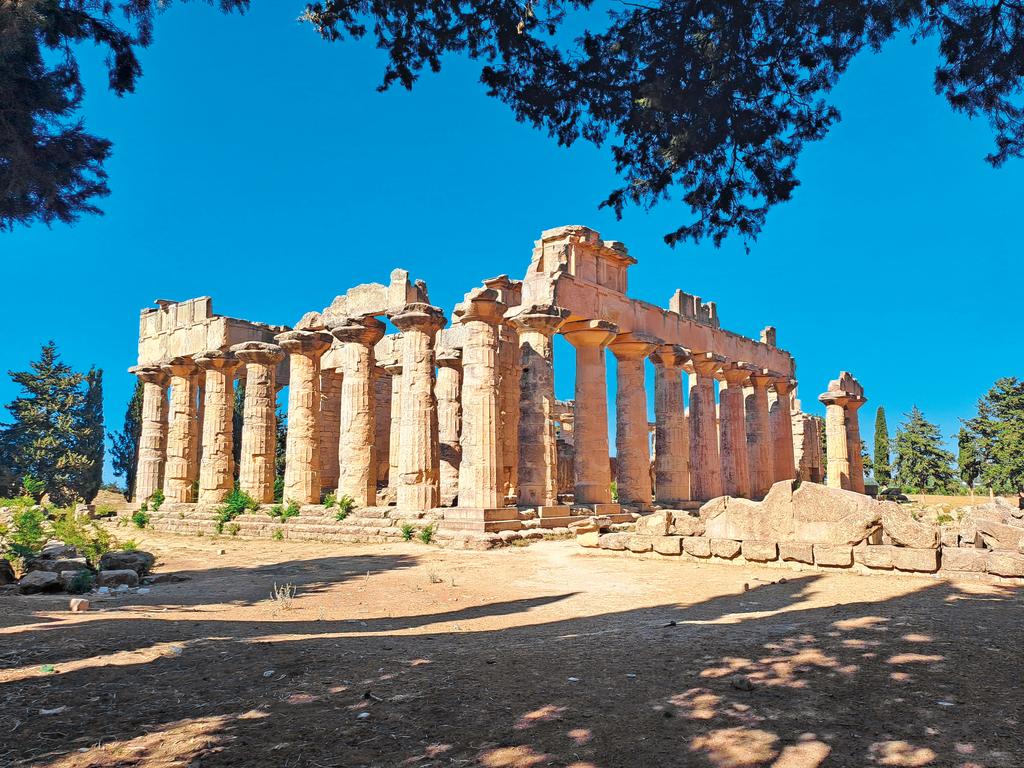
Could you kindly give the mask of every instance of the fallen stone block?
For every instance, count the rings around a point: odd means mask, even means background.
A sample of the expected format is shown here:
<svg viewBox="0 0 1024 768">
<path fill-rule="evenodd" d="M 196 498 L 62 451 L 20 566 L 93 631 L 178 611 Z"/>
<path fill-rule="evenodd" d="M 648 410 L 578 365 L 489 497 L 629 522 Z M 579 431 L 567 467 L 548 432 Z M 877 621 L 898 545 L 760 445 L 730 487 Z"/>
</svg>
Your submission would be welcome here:
<svg viewBox="0 0 1024 768">
<path fill-rule="evenodd" d="M 41 571 L 46 571 L 58 574 L 63 571 L 86 569 L 90 568 L 85 557 L 74 557 L 54 559 L 39 557 L 28 560 L 25 565 L 26 572 Z"/>
<path fill-rule="evenodd" d="M 939 532 L 939 542 L 942 547 L 957 547 L 959 544 L 959 532 L 958 528 L 951 526 L 943 526 Z"/>
<path fill-rule="evenodd" d="M 568 528 L 577 534 L 580 534 L 592 532 L 598 532 L 600 528 L 592 517 L 585 519 L 569 523 Z"/>
<path fill-rule="evenodd" d="M 601 545 L 599 542 L 601 535 L 598 531 L 589 531 L 589 532 L 578 534 L 575 539 L 577 544 L 583 547 L 590 548 L 597 548 Z"/>
<path fill-rule="evenodd" d="M 941 551 L 941 565 L 943 570 L 947 570 L 980 573 L 987 571 L 988 550 L 973 548 L 943 547 Z"/>
<path fill-rule="evenodd" d="M 155 556 L 148 552 L 137 550 L 130 551 L 113 551 L 105 553 L 101 558 L 99 566 L 100 570 L 122 570 L 129 569 L 135 571 L 139 577 L 147 575 L 155 562 Z"/>
<path fill-rule="evenodd" d="M 642 553 L 651 551 L 653 546 L 652 536 L 643 534 L 637 534 L 628 537 L 625 545 L 628 550 L 635 553 Z"/>
<path fill-rule="evenodd" d="M 993 551 L 988 553 L 987 562 L 987 570 L 991 574 L 1007 577 L 1013 577 L 1020 578 L 1024 577 L 1024 554 L 1008 551 Z"/>
<path fill-rule="evenodd" d="M 686 511 L 674 511 L 672 517 L 673 521 L 669 532 L 681 536 L 703 536 L 705 529 L 705 522 L 701 517 L 687 513 Z"/>
<path fill-rule="evenodd" d="M 96 581 L 97 586 L 113 587 L 122 585 L 130 587 L 134 587 L 138 585 L 139 581 L 139 576 L 134 570 L 128 569 L 121 569 L 117 570 L 103 570 L 99 571 Z"/>
<path fill-rule="evenodd" d="M 813 548 L 814 552 L 815 564 L 820 566 L 841 567 L 850 567 L 853 562 L 852 552 L 853 548 L 848 544 L 814 544 Z"/>
<path fill-rule="evenodd" d="M 767 562 L 776 560 L 778 556 L 778 548 L 775 542 L 751 540 L 742 541 L 742 554 L 745 559 L 756 562 Z"/>
<path fill-rule="evenodd" d="M 978 520 L 977 525 L 977 530 L 985 545 L 988 549 L 999 550 L 1003 549 L 1019 551 L 1024 534 L 1024 527 L 1002 523 L 990 520 Z"/>
<path fill-rule="evenodd" d="M 890 545 L 862 545 L 854 548 L 853 552 L 855 561 L 873 569 L 890 570 L 894 567 L 893 562 L 892 550 L 895 548 Z"/>
<path fill-rule="evenodd" d="M 904 547 L 923 548 L 933 548 L 938 545 L 939 537 L 938 531 L 935 526 L 917 521 L 907 509 L 896 506 L 885 508 L 881 517 L 883 532 L 889 536 L 893 543 Z"/>
<path fill-rule="evenodd" d="M 74 598 L 70 600 L 69 606 L 69 610 L 76 613 L 89 611 L 90 607 L 90 603 L 89 600 L 82 598 Z"/>
<path fill-rule="evenodd" d="M 807 564 L 814 564 L 813 547 L 812 543 L 795 542 L 779 542 L 779 556 L 784 561 L 797 562 Z"/>
<path fill-rule="evenodd" d="M 730 539 L 720 539 L 712 538 L 710 541 L 711 554 L 717 557 L 725 559 L 732 559 L 739 555 L 741 550 L 741 542 Z"/>
<path fill-rule="evenodd" d="M 683 537 L 682 542 L 683 551 L 692 556 L 705 558 L 711 556 L 711 548 L 709 539 L 702 537 Z"/>
<path fill-rule="evenodd" d="M 682 550 L 682 538 L 678 536 L 660 536 L 652 538 L 653 551 L 663 555 L 680 555 Z"/>
<path fill-rule="evenodd" d="M 600 548 L 616 551 L 622 551 L 626 550 L 626 541 L 630 538 L 630 534 L 624 533 L 608 533 L 600 535 L 599 542 Z"/>
<path fill-rule="evenodd" d="M 892 550 L 892 560 L 894 567 L 898 570 L 908 572 L 926 572 L 931 573 L 938 570 L 939 562 L 939 550 L 930 548 L 895 547 Z"/>
<path fill-rule="evenodd" d="M 653 536 L 663 536 L 667 535 L 672 524 L 672 515 L 670 511 L 662 510 L 646 515 L 640 517 L 636 522 L 636 529 L 637 534 Z"/>
<path fill-rule="evenodd" d="M 59 574 L 48 571 L 31 571 L 23 576 L 18 582 L 18 589 L 21 594 L 33 594 L 45 592 L 51 592 L 60 591 L 61 585 Z"/>
</svg>

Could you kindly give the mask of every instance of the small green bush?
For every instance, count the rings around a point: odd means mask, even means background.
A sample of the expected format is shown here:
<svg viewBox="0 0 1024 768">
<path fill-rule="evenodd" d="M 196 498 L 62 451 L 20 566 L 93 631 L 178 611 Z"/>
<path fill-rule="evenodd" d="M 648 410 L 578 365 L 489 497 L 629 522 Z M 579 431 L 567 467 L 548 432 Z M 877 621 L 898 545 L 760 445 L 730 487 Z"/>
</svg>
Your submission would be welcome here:
<svg viewBox="0 0 1024 768">
<path fill-rule="evenodd" d="M 436 529 L 435 525 L 432 524 L 425 527 L 419 531 L 418 537 L 421 542 L 425 544 L 429 544 L 432 542 Z"/>
<path fill-rule="evenodd" d="M 154 511 L 158 511 L 160 507 L 166 499 L 162 489 L 156 489 L 151 495 L 148 501 L 153 512 Z"/>
<path fill-rule="evenodd" d="M 284 533 L 282 529 L 276 528 L 272 533 L 272 540 L 280 541 L 284 539 Z"/>
<path fill-rule="evenodd" d="M 95 514 L 98 517 L 108 517 L 112 516 L 116 513 L 116 509 L 113 506 L 104 504 L 97 507 Z"/>
<path fill-rule="evenodd" d="M 14 509 L 10 525 L 0 525 L 0 556 L 12 562 L 20 572 L 24 560 L 38 554 L 48 537 L 45 527 L 45 513 L 42 508 L 32 505 L 23 505 Z"/>
<path fill-rule="evenodd" d="M 284 483 L 282 476 L 278 475 L 275 479 L 274 483 L 273 500 L 280 503 L 283 499 Z"/>
<path fill-rule="evenodd" d="M 233 536 L 237 536 L 240 530 L 240 525 L 237 523 L 230 523 L 226 529 L 229 535 Z"/>
<path fill-rule="evenodd" d="M 97 567 L 103 554 L 111 550 L 116 544 L 114 537 L 105 529 L 94 521 L 75 515 L 74 509 L 66 509 L 58 512 L 52 520 L 52 535 L 66 544 L 75 547 L 93 568 Z"/>
<path fill-rule="evenodd" d="M 145 503 L 141 508 L 132 515 L 131 519 L 135 526 L 140 529 L 144 529 L 150 523 L 150 516 L 147 512 Z"/>
<path fill-rule="evenodd" d="M 70 581 L 67 586 L 66 591 L 72 594 L 83 594 L 91 590 L 94 580 L 93 574 L 85 570 L 81 570 Z"/>
<path fill-rule="evenodd" d="M 138 542 L 133 539 L 129 539 L 123 542 L 122 542 L 117 545 L 119 550 L 127 552 L 136 551 L 140 548 Z"/>
<path fill-rule="evenodd" d="M 415 533 L 415 526 L 410 523 L 405 523 L 401 525 L 401 534 L 404 541 L 411 541 Z"/>
<path fill-rule="evenodd" d="M 31 475 L 25 475 L 22 480 L 22 486 L 25 496 L 31 497 L 36 504 L 42 497 L 46 490 L 45 483 L 32 477 Z"/>
<path fill-rule="evenodd" d="M 236 486 L 226 499 L 218 514 L 216 529 L 218 533 L 223 533 L 224 526 L 235 518 L 248 511 L 258 511 L 260 504 L 247 493 Z"/>
<path fill-rule="evenodd" d="M 328 509 L 332 508 L 338 504 L 337 498 L 335 492 L 328 492 L 324 497 L 323 502 L 323 506 Z"/>
<path fill-rule="evenodd" d="M 948 524 L 954 522 L 952 515 L 946 512 L 941 512 L 936 516 L 936 521 L 939 525 L 943 525 Z"/>
<path fill-rule="evenodd" d="M 279 519 L 283 522 L 300 514 L 301 509 L 298 503 L 290 500 L 287 504 L 279 503 L 274 505 L 268 510 L 268 514 Z"/>
<path fill-rule="evenodd" d="M 336 501 L 338 510 L 335 516 L 335 520 L 342 521 L 356 508 L 355 500 L 351 496 L 345 495 Z"/>
</svg>

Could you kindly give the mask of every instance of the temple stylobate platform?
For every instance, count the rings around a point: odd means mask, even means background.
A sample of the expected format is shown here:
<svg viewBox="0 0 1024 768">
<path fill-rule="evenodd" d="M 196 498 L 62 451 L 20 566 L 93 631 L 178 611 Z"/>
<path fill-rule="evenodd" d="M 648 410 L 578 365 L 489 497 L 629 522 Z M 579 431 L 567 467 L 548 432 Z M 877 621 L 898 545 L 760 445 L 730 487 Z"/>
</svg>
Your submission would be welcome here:
<svg viewBox="0 0 1024 768">
<path fill-rule="evenodd" d="M 158 487 L 173 504 L 218 505 L 236 483 L 262 504 L 273 500 L 275 404 L 287 387 L 287 435 L 282 497 L 322 517 L 324 495 L 349 496 L 366 515 L 388 522 L 377 528 L 396 531 L 401 520 L 436 521 L 446 534 L 558 527 L 596 513 L 620 521 L 659 508 L 691 508 L 722 494 L 760 499 L 778 479 L 821 479 L 820 420 L 799 412 L 793 356 L 776 345 L 775 329 L 768 325 L 757 340 L 722 329 L 717 306 L 677 289 L 664 308 L 628 296 L 628 271 L 636 262 L 624 246 L 580 225 L 543 231 L 522 281 L 504 275 L 484 280 L 450 310 L 431 304 L 426 284 L 394 269 L 387 284 L 356 285 L 287 327 L 215 316 L 209 298 L 159 303 L 142 314 L 137 374 L 145 382 L 143 435 L 136 498 L 147 500 Z M 574 401 L 555 401 L 554 335 L 566 338 L 575 356 Z M 236 383 L 245 381 L 240 453 L 233 444 L 231 411 Z M 610 403 L 604 377 L 609 353 L 616 357 L 617 395 Z M 845 483 L 854 488 L 852 476 L 863 469 L 849 461 Z M 654 403 L 647 402 L 647 376 L 654 375 Z M 614 412 L 614 449 L 607 435 Z"/>
</svg>

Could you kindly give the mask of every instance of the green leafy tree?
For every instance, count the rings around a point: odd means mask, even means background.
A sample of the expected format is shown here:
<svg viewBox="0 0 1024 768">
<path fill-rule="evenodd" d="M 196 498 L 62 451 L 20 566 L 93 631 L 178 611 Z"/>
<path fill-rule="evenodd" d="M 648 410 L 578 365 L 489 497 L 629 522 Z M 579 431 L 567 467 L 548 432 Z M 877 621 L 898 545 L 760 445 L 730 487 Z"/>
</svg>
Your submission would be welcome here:
<svg viewBox="0 0 1024 768">
<path fill-rule="evenodd" d="M 51 341 L 42 347 L 40 358 L 30 364 L 31 371 L 9 372 L 14 382 L 22 388 L 22 394 L 6 406 L 14 421 L 4 428 L 4 438 L 16 475 L 23 479 L 27 476 L 41 483 L 52 501 L 62 506 L 73 502 L 82 492 L 82 477 L 90 465 L 90 458 L 81 451 L 81 424 L 85 400 L 81 385 L 85 377 L 60 361 L 56 345 Z"/>
<path fill-rule="evenodd" d="M 895 441 L 895 483 L 908 493 L 949 493 L 956 490 L 953 455 L 942 447 L 940 431 L 937 426 L 927 421 L 915 405 L 903 424 L 898 428 Z"/>
<path fill-rule="evenodd" d="M 874 436 L 874 455 L 872 464 L 874 477 L 879 486 L 888 486 L 892 480 L 892 469 L 890 461 L 890 443 L 886 417 L 884 407 L 879 406 L 876 412 Z"/>
<path fill-rule="evenodd" d="M 981 458 L 979 446 L 975 436 L 965 427 L 961 427 L 958 434 L 958 471 L 961 481 L 965 483 L 968 488 L 972 490 L 981 473 Z"/>
<path fill-rule="evenodd" d="M 977 415 L 966 422 L 966 427 L 972 436 L 971 440 L 982 484 L 997 493 L 1008 494 L 1024 490 L 1024 383 L 1012 377 L 998 379 L 991 389 L 978 402 Z"/>
<path fill-rule="evenodd" d="M 238 482 L 240 471 L 242 434 L 244 419 L 245 379 L 239 379 L 235 387 L 234 392 L 232 419 L 233 447 L 233 466 L 234 480 Z"/>
<path fill-rule="evenodd" d="M 125 479 L 125 496 L 128 501 L 132 500 L 134 492 L 142 425 L 142 408 L 144 385 L 142 381 L 138 379 L 127 406 L 121 431 L 110 433 L 112 461 L 114 474 Z"/>
<path fill-rule="evenodd" d="M 102 478 L 105 452 L 103 402 L 102 369 L 92 368 L 85 376 L 86 391 L 78 427 L 79 443 L 79 452 L 88 459 L 88 464 L 84 469 L 78 484 L 78 492 L 85 502 L 90 502 L 95 498 L 103 483 Z"/>
</svg>

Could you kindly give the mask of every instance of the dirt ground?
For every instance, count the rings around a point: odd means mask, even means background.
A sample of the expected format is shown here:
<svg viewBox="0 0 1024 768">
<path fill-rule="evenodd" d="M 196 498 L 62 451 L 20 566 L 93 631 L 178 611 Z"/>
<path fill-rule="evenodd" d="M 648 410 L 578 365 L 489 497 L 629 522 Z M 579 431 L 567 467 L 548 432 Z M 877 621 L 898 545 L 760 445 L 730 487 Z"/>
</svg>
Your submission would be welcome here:
<svg viewBox="0 0 1024 768">
<path fill-rule="evenodd" d="M 822 766 L 922 766 L 1006 768 L 1022 767 L 1024 598 L 1018 589 L 905 577 L 871 577 L 639 559 L 581 549 L 569 540 L 483 553 L 442 550 L 420 544 L 346 547 L 336 545 L 147 535 L 141 543 L 159 556 L 157 572 L 186 575 L 183 583 L 155 585 L 149 593 L 98 600 L 88 614 L 67 613 L 67 598 L 0 596 L 0 766 L 124 766 L 311 766 L 484 766 L 488 768 L 664 766 L 815 768 Z M 289 583 L 296 588 L 293 600 L 271 600 L 271 591 Z"/>
</svg>

